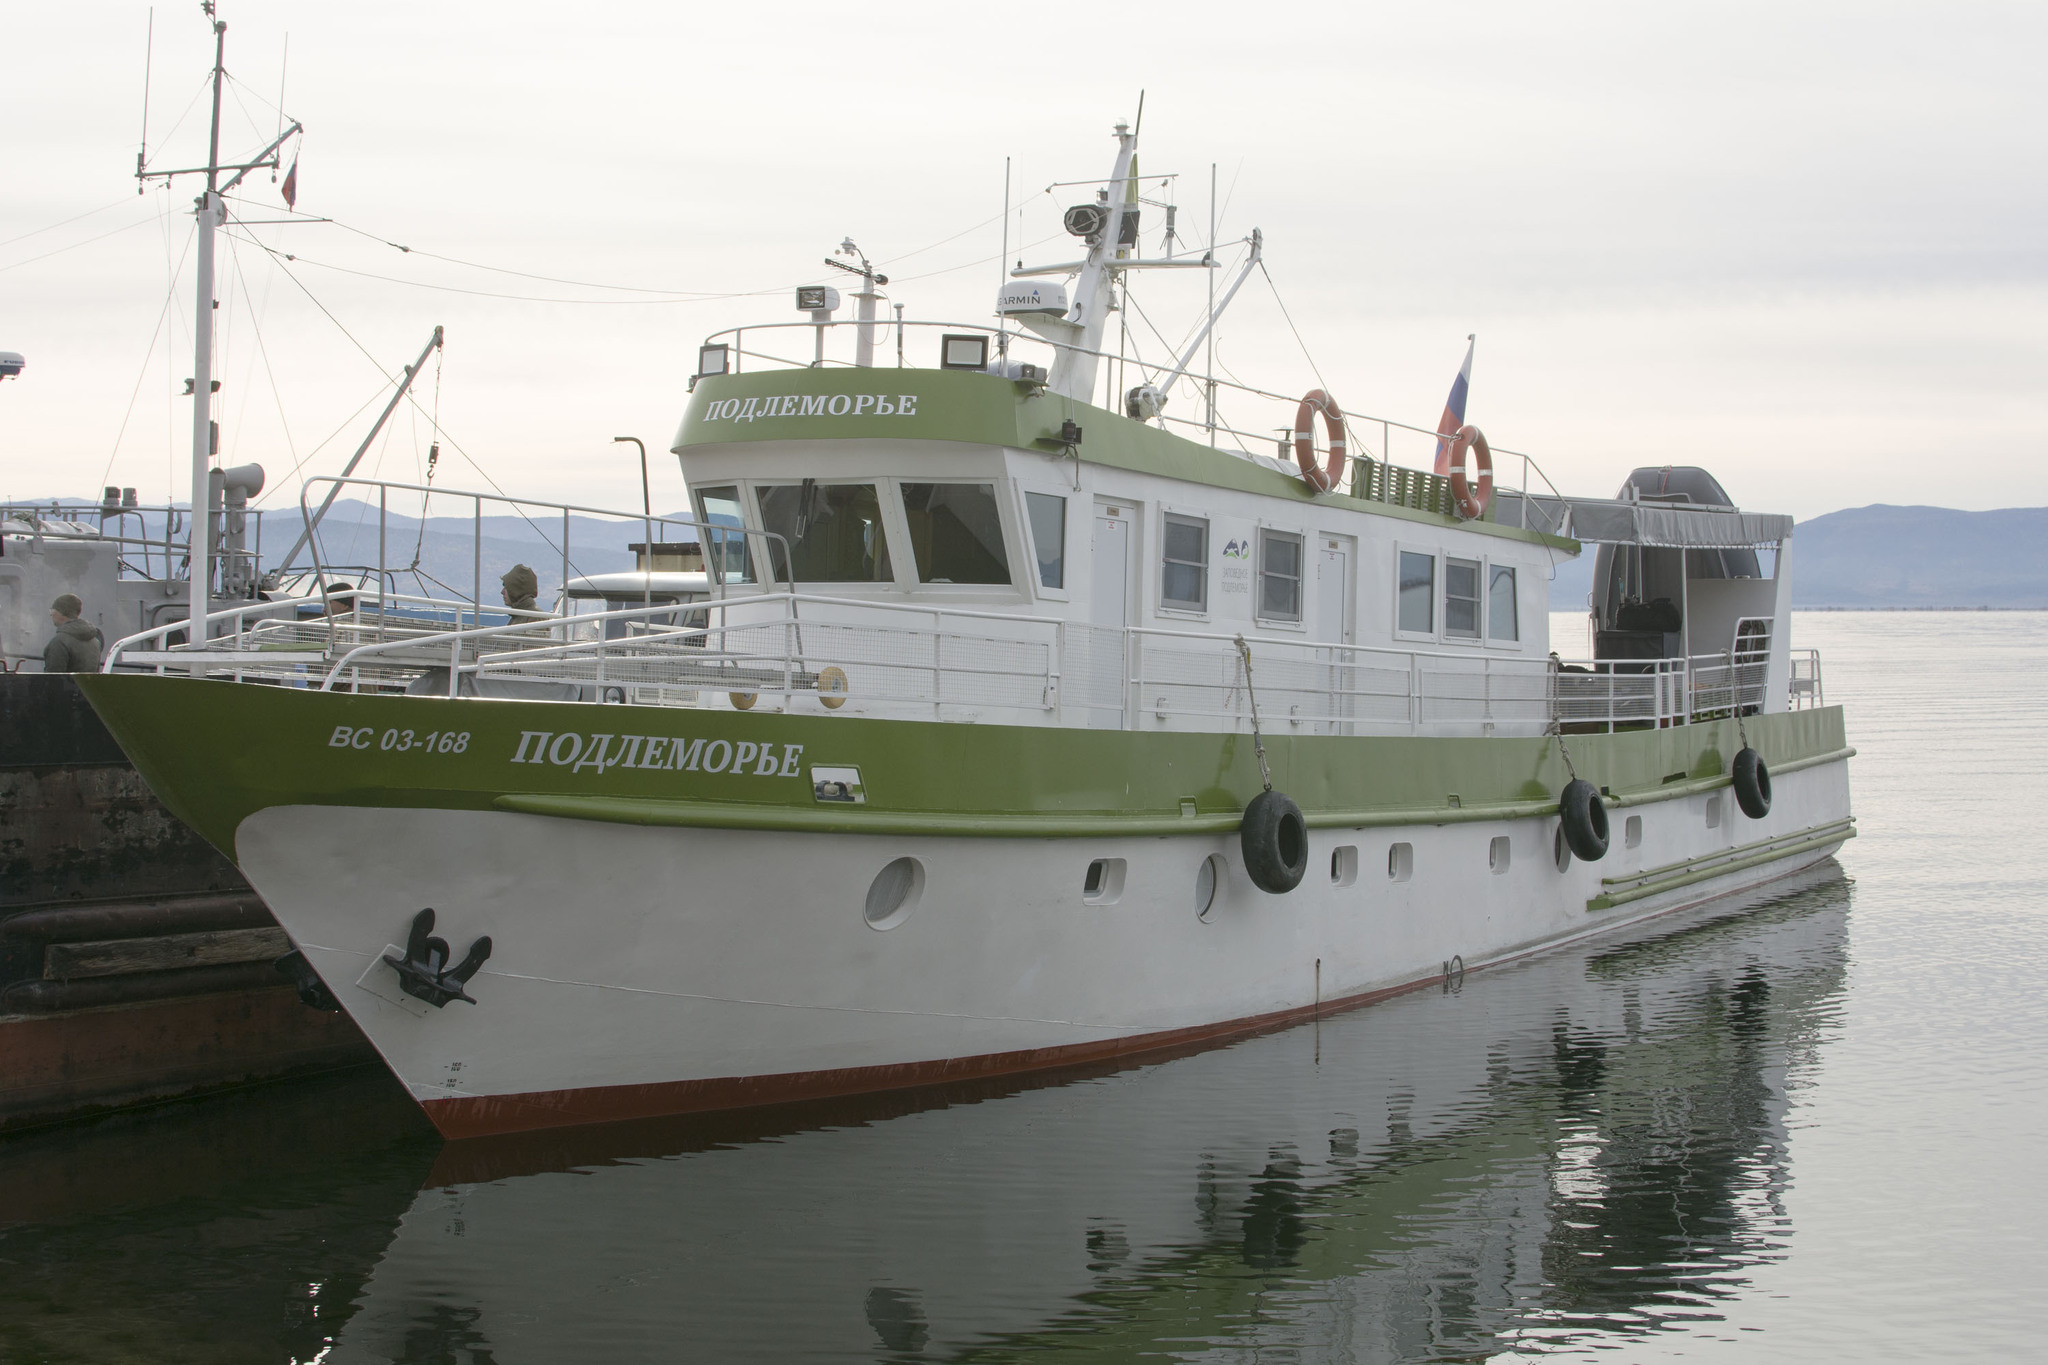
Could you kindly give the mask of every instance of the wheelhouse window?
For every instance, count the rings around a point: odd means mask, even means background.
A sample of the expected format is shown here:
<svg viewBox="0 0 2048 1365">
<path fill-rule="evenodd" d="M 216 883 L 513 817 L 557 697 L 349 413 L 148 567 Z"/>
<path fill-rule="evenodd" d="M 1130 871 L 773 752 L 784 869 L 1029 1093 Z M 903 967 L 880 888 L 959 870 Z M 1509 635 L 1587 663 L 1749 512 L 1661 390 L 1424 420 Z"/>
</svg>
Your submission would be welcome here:
<svg viewBox="0 0 2048 1365">
<path fill-rule="evenodd" d="M 875 483 L 826 484 L 807 479 L 800 484 L 756 487 L 763 529 L 786 539 L 788 564 L 780 563 L 786 554 L 782 542 L 769 542 L 778 567 L 791 582 L 891 582 L 894 577 Z"/>
<path fill-rule="evenodd" d="M 923 583 L 978 584 L 1008 584 L 1012 582 L 1003 535 L 1001 516 L 992 483 L 905 483 L 900 487 L 919 579 Z"/>
<path fill-rule="evenodd" d="M 1447 558 L 1445 564 L 1444 609 L 1444 634 L 1451 638 L 1476 639 L 1480 637 L 1480 591 L 1481 565 L 1479 561 Z"/>
<path fill-rule="evenodd" d="M 1259 540 L 1259 618 L 1298 623 L 1302 615 L 1302 587 L 1303 541 L 1300 535 L 1262 529 Z"/>
<path fill-rule="evenodd" d="M 1515 568 L 1490 564 L 1489 571 L 1487 636 L 1491 640 L 1518 641 L 1518 615 L 1517 576 Z"/>
<path fill-rule="evenodd" d="M 1403 632 L 1434 634 L 1435 557 L 1429 554 L 1403 551 L 1399 553 L 1398 592 L 1398 629 Z"/>
<path fill-rule="evenodd" d="M 755 581 L 750 558 L 747 536 L 739 530 L 729 533 L 711 529 L 700 532 L 704 542 L 707 571 L 715 577 L 722 572 L 724 582 L 751 583 Z M 721 486 L 700 490 L 696 497 L 698 519 L 714 527 L 743 528 L 745 524 L 737 486 Z"/>
<path fill-rule="evenodd" d="M 1064 590 L 1064 548 L 1066 499 L 1056 495 L 1026 492 L 1026 504 L 1040 585 L 1046 589 Z"/>
<path fill-rule="evenodd" d="M 1208 556 L 1208 524 L 1207 520 L 1168 513 L 1164 520 L 1161 584 L 1162 606 L 1198 612 L 1206 610 L 1206 572 Z"/>
</svg>

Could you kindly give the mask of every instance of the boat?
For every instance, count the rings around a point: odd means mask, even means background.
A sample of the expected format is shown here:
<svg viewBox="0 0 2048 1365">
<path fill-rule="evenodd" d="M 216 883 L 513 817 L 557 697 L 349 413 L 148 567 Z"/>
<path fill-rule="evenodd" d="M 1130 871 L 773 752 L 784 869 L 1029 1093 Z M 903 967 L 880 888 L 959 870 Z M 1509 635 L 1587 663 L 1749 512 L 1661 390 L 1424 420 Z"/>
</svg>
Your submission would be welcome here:
<svg viewBox="0 0 2048 1365">
<path fill-rule="evenodd" d="M 1849 887 L 1838 870 L 1820 867 L 1758 892 L 1444 990 L 1139 1068 L 1095 1070 L 1076 1083 L 1007 1082 L 999 1096 L 875 1096 L 779 1111 L 450 1144 L 329 1325 L 335 1361 L 393 1359 L 424 1337 L 508 1362 L 555 1360 L 587 1350 L 596 1331 L 613 1357 L 656 1356 L 685 1322 L 698 1351 L 719 1358 L 828 1359 L 876 1346 L 896 1357 L 1006 1359 L 1062 1347 L 1135 1360 L 1197 1340 L 1227 1353 L 1315 1347 L 1324 1359 L 1486 1359 L 1507 1349 L 1583 1344 L 1587 1332 L 1646 1335 L 1697 1326 L 1702 1305 L 1750 1281 L 1785 1238 L 1784 1213 L 1770 1196 L 1798 1175 L 1792 1105 L 1845 984 Z M 763 1272 L 803 1255 L 802 1274 Z"/>
<path fill-rule="evenodd" d="M 0 504 L 0 949 L 0 1132 L 292 1075 L 375 1063 L 375 1054 L 347 1017 L 306 1004 L 321 999 L 307 973 L 297 985 L 274 964 L 291 953 L 290 940 L 227 858 L 162 807 L 69 678 L 41 674 L 53 599 L 75 593 L 103 641 L 161 628 L 166 639 L 184 639 L 184 620 L 264 598 L 260 510 L 250 504 L 266 483 L 260 463 L 218 467 L 213 379 L 213 233 L 223 215 L 221 194 L 258 168 L 277 168 L 277 153 L 301 128 L 296 122 L 246 162 L 222 161 L 219 136 L 225 27 L 208 11 L 216 42 L 210 151 L 203 169 L 159 172 L 138 155 L 137 180 L 203 174 L 196 315 L 191 501 L 146 505 L 133 487 L 107 486 L 99 500 Z M 0 355 L 0 376 L 20 374 L 20 357 Z"/>
<path fill-rule="evenodd" d="M 695 503 L 673 532 L 702 544 L 705 598 L 621 606 L 567 623 L 481 621 L 435 630 L 352 611 L 285 623 L 220 612 L 201 643 L 124 639 L 86 693 L 154 789 L 242 869 L 323 981 L 446 1136 L 464 1137 L 880 1091 L 1144 1055 L 1273 1027 L 1444 981 L 1786 876 L 1830 857 L 1854 833 L 1843 710 L 1824 703 L 1818 654 L 1791 645 L 1791 518 L 1738 508 L 1706 471 L 1634 470 L 1613 498 L 1562 495 L 1530 457 L 1492 448 L 1476 426 L 1403 429 L 1445 447 L 1448 474 L 1394 462 L 1391 419 L 1349 417 L 1322 387 L 1298 397 L 1189 371 L 1264 244 L 1144 251 L 1134 129 L 1118 124 L 1111 173 L 1063 219 L 1082 256 L 1009 272 L 992 325 L 876 319 L 884 279 L 849 240 L 856 317 L 829 286 L 798 288 L 799 318 L 707 338 L 673 448 Z M 1178 355 L 1140 364 L 1107 330 L 1136 276 L 1195 269 L 1219 280 L 1234 250 L 1236 272 Z M 1555 564 L 1597 546 L 1590 658 L 1553 654 L 1547 593 Z"/>
</svg>

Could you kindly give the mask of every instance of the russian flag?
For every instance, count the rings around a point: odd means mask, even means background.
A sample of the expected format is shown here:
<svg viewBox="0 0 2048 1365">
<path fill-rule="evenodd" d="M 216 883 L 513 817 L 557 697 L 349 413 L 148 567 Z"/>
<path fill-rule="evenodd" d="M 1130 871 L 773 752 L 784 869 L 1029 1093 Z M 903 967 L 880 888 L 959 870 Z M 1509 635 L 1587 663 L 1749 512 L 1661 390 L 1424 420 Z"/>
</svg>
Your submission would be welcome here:
<svg viewBox="0 0 2048 1365">
<path fill-rule="evenodd" d="M 1450 454 L 1453 438 L 1464 423 L 1471 373 L 1476 334 L 1470 334 L 1468 338 L 1468 349 L 1462 365 L 1452 385 L 1438 429 L 1439 439 L 1435 455 L 1434 472 L 1442 477 L 1450 473 Z"/>
</svg>

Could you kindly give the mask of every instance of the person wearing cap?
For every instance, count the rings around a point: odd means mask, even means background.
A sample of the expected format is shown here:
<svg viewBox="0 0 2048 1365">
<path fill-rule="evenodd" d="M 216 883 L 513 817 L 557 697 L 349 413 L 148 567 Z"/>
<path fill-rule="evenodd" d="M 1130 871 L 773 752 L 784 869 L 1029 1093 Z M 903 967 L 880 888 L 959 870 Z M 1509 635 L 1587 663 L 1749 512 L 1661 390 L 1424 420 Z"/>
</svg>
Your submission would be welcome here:
<svg viewBox="0 0 2048 1365">
<path fill-rule="evenodd" d="M 50 614 L 55 631 L 44 652 L 44 672 L 51 673 L 93 672 L 99 670 L 104 638 L 99 630 L 79 619 L 83 609 L 81 599 L 74 594 L 66 593 L 58 596 L 52 603 Z"/>
<path fill-rule="evenodd" d="M 509 607 L 518 612 L 537 612 L 538 579 L 534 570 L 523 564 L 516 564 L 501 577 L 503 602 Z"/>
</svg>

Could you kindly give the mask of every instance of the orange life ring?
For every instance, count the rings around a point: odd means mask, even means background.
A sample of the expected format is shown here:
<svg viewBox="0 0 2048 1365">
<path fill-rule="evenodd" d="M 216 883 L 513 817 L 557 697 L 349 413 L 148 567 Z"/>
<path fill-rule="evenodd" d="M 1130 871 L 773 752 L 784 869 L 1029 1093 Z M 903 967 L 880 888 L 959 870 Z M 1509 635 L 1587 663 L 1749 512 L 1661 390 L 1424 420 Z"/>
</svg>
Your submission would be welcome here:
<svg viewBox="0 0 2048 1365">
<path fill-rule="evenodd" d="M 1308 392 L 1300 401 L 1294 428 L 1294 445 L 1296 458 L 1308 483 L 1319 492 L 1327 492 L 1337 486 L 1346 458 L 1343 416 L 1336 401 L 1319 388 Z M 1326 469 L 1317 467 L 1313 442 L 1313 420 L 1316 411 L 1322 413 L 1329 444 Z"/>
<path fill-rule="evenodd" d="M 1450 491 L 1458 514 L 1462 519 L 1473 520 L 1482 516 L 1491 500 L 1493 488 L 1493 470 L 1489 444 L 1480 429 L 1467 423 L 1456 434 L 1449 456 Z M 1469 483 L 1465 469 L 1468 448 L 1476 457 L 1478 479 L 1476 493 Z"/>
</svg>

